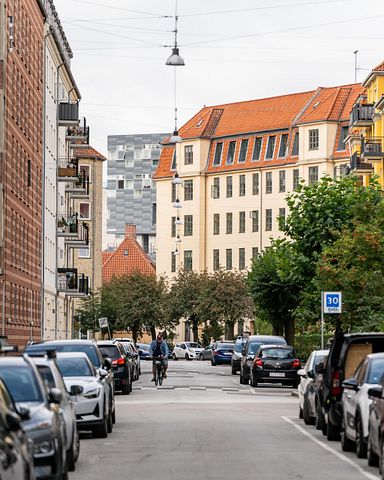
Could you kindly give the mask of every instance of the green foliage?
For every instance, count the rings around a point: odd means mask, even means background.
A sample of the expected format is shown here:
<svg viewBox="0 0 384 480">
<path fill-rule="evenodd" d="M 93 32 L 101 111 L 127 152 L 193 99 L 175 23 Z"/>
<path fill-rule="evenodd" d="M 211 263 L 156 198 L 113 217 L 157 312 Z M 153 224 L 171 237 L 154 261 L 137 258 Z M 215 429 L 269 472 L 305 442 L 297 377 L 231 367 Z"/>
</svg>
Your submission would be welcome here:
<svg viewBox="0 0 384 480">
<path fill-rule="evenodd" d="M 295 349 L 297 354 L 301 361 L 307 361 L 308 358 L 313 350 L 319 350 L 321 347 L 321 337 L 320 333 L 304 333 L 295 335 Z M 334 337 L 333 333 L 326 333 L 324 336 L 324 347 L 326 350 L 328 341 Z"/>
</svg>

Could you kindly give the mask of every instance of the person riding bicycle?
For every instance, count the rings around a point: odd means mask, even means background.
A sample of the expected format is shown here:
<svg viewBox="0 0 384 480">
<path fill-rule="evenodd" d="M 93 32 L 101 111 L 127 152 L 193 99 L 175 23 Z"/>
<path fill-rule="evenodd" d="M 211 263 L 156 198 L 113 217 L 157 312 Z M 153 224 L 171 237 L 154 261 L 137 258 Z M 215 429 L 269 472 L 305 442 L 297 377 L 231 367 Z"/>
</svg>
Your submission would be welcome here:
<svg viewBox="0 0 384 480">
<path fill-rule="evenodd" d="M 151 381 L 155 381 L 156 373 L 156 369 L 155 360 L 161 358 L 163 366 L 163 375 L 164 379 L 168 377 L 166 374 L 168 366 L 168 357 L 169 351 L 167 343 L 163 339 L 162 335 L 158 334 L 155 340 L 151 342 L 149 350 L 149 354 L 153 359 L 153 366 L 152 370 L 153 374 L 153 377 Z"/>
</svg>

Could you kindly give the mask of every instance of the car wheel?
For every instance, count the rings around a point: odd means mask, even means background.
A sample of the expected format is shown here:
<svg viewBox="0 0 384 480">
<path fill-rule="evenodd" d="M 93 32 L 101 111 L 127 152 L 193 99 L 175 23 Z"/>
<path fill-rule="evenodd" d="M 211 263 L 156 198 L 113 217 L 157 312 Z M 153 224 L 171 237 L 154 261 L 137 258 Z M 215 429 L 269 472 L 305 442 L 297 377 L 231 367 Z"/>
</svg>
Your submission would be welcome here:
<svg viewBox="0 0 384 480">
<path fill-rule="evenodd" d="M 71 472 L 75 470 L 75 464 L 79 455 L 79 451 L 80 445 L 79 436 L 77 428 L 74 432 L 73 437 L 71 448 L 67 451 L 67 467 L 68 471 L 72 471 Z"/>
<path fill-rule="evenodd" d="M 211 360 L 211 364 L 212 366 L 216 366 L 216 363 L 213 358 Z"/>
<path fill-rule="evenodd" d="M 108 433 L 111 433 L 113 429 L 112 413 L 110 411 L 107 418 L 107 429 Z"/>
<path fill-rule="evenodd" d="M 246 378 L 241 374 L 243 373 L 240 373 L 240 384 L 244 385 L 248 385 L 249 384 L 249 380 L 248 379 L 244 379 Z"/>
<path fill-rule="evenodd" d="M 302 419 L 303 419 L 303 410 L 300 406 L 299 408 L 299 418 Z"/>
<path fill-rule="evenodd" d="M 341 445 L 343 451 L 350 452 L 355 450 L 355 443 L 347 437 L 344 416 L 342 419 L 342 423 L 340 435 Z"/>
<path fill-rule="evenodd" d="M 130 393 L 130 383 L 128 380 L 128 382 L 123 384 L 122 387 L 122 394 L 125 395 L 129 395 Z"/>
<path fill-rule="evenodd" d="M 203 356 L 201 353 L 199 356 L 199 360 L 202 361 L 204 360 Z"/>
<path fill-rule="evenodd" d="M 117 410 L 113 409 L 112 414 L 112 423 L 115 424 L 116 422 L 116 411 Z"/>
<path fill-rule="evenodd" d="M 379 458 L 377 454 L 373 452 L 372 448 L 371 437 L 369 434 L 367 444 L 367 457 L 368 465 L 374 467 L 380 466 L 379 465 Z"/>
<path fill-rule="evenodd" d="M 64 470 L 62 473 L 61 479 L 63 480 L 67 480 L 69 479 L 68 474 L 68 470 L 67 465 L 65 465 Z"/>
<path fill-rule="evenodd" d="M 237 372 L 236 368 L 232 365 L 231 367 L 231 371 L 232 375 L 236 375 L 237 373 Z"/>
<path fill-rule="evenodd" d="M 254 375 L 251 375 L 250 382 L 252 387 L 256 388 L 258 387 L 258 383 Z"/>
<path fill-rule="evenodd" d="M 173 353 L 172 357 L 174 361 L 178 360 L 178 359 L 175 353 Z"/>
<path fill-rule="evenodd" d="M 189 361 L 190 359 L 189 355 L 188 354 L 187 352 L 185 355 L 185 360 Z"/>
<path fill-rule="evenodd" d="M 93 435 L 97 438 L 106 438 L 108 435 L 108 418 L 104 409 L 104 415 L 102 420 L 100 424 L 97 426 L 93 428 Z"/>
<path fill-rule="evenodd" d="M 356 438 L 356 453 L 359 459 L 360 458 L 366 458 L 367 454 L 367 444 L 364 436 L 363 431 L 362 423 L 360 415 L 357 415 L 355 420 Z"/>
<path fill-rule="evenodd" d="M 303 411 L 303 415 L 304 423 L 307 425 L 314 425 L 315 423 L 315 418 L 310 416 L 309 413 L 308 396 L 306 395 L 304 396 Z"/>
<path fill-rule="evenodd" d="M 379 465 L 379 469 L 381 474 L 382 479 L 384 480 L 384 442 L 382 441 L 381 440 L 380 449 Z"/>
<path fill-rule="evenodd" d="M 327 440 L 332 441 L 339 440 L 340 438 L 340 431 L 339 427 L 333 425 L 329 422 L 328 421 L 326 428 L 326 432 Z"/>
</svg>

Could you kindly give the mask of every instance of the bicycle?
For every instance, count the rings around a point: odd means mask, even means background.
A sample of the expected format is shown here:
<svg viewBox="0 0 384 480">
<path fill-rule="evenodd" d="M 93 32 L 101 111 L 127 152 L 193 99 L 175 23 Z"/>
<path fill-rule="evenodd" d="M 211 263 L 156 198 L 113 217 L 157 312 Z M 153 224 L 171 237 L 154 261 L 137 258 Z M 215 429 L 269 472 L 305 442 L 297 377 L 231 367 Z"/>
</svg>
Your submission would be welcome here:
<svg viewBox="0 0 384 480">
<path fill-rule="evenodd" d="M 163 357 L 155 357 L 153 360 L 156 368 L 155 383 L 156 386 L 159 385 L 161 386 L 163 382 L 164 376 L 164 370 Z"/>
</svg>

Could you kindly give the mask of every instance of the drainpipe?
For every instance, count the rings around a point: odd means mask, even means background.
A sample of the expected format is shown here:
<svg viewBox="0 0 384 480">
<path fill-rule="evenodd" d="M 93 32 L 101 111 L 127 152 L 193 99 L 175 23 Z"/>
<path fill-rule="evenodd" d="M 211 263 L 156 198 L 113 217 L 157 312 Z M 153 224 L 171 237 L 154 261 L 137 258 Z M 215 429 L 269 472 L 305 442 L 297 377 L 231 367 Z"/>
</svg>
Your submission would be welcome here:
<svg viewBox="0 0 384 480">
<path fill-rule="evenodd" d="M 259 166 L 260 182 L 260 208 L 259 223 L 260 233 L 259 238 L 260 250 L 259 254 L 263 253 L 262 252 L 263 246 L 263 209 L 263 183 L 262 178 L 263 180 L 262 171 L 260 167 Z"/>
</svg>

